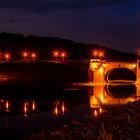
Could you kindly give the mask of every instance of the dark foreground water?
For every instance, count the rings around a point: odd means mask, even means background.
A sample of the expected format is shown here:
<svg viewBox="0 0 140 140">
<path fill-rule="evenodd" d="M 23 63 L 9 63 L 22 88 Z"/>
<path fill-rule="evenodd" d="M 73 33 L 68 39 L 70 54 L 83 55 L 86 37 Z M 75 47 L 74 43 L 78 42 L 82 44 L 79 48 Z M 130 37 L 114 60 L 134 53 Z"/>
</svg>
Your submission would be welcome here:
<svg viewBox="0 0 140 140">
<path fill-rule="evenodd" d="M 83 84 L 78 83 L 71 85 L 60 85 L 62 84 L 48 86 L 48 85 L 6 85 L 1 85 L 0 88 L 0 140 L 14 139 L 14 140 L 18 139 L 22 139 L 32 134 L 40 132 L 47 129 L 51 130 L 61 126 L 65 124 L 68 124 L 74 121 L 81 121 L 90 116 L 94 117 L 100 115 L 103 111 L 101 107 L 105 104 L 114 104 L 112 105 L 123 104 L 137 100 L 138 100 L 137 92 L 137 87 L 133 85 L 119 85 L 107 87 L 108 86 L 94 86 Z M 119 90 L 118 93 L 115 89 L 113 92 L 113 88 Z"/>
</svg>

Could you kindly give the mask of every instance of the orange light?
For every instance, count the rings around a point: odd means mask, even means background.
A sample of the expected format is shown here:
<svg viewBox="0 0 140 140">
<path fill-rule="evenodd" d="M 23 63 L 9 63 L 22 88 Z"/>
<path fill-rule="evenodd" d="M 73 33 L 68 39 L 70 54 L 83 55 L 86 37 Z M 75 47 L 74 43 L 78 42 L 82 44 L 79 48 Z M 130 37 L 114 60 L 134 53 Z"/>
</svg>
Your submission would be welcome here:
<svg viewBox="0 0 140 140">
<path fill-rule="evenodd" d="M 8 61 L 10 58 L 10 54 L 6 53 L 8 54 L 5 54 L 5 59 Z"/>
<path fill-rule="evenodd" d="M 32 110 L 35 111 L 36 107 L 35 101 L 33 99 L 32 106 Z"/>
<path fill-rule="evenodd" d="M 99 57 L 103 57 L 103 53 L 101 51 L 99 54 Z"/>
<path fill-rule="evenodd" d="M 11 111 L 9 109 L 9 103 L 10 102 L 6 101 L 6 112 L 7 112 Z"/>
<path fill-rule="evenodd" d="M 58 110 L 57 106 L 56 106 L 54 111 L 55 115 L 58 115 Z"/>
<path fill-rule="evenodd" d="M 62 60 L 64 63 L 64 58 L 66 57 L 66 53 L 64 52 L 61 53 Z"/>
<path fill-rule="evenodd" d="M 55 52 L 55 56 L 58 56 L 58 52 Z"/>
<path fill-rule="evenodd" d="M 102 64 L 103 68 L 104 67 L 108 66 L 106 64 Z"/>
<path fill-rule="evenodd" d="M 63 114 L 65 113 L 65 106 L 63 101 L 61 109 Z"/>
<path fill-rule="evenodd" d="M 28 55 L 28 53 L 27 52 L 23 52 L 23 56 L 26 60 L 26 58 Z"/>
<path fill-rule="evenodd" d="M 101 107 L 99 109 L 100 114 L 101 113 L 103 112 L 103 111 Z"/>
<path fill-rule="evenodd" d="M 104 103 L 104 98 L 102 94 L 100 97 L 101 102 Z"/>
<path fill-rule="evenodd" d="M 97 56 L 97 51 L 96 52 L 95 50 L 94 55 Z"/>
<path fill-rule="evenodd" d="M 132 64 L 132 68 L 136 68 L 136 64 Z"/>
<path fill-rule="evenodd" d="M 94 110 L 94 115 L 96 118 L 98 114 L 97 110 Z"/>
<path fill-rule="evenodd" d="M 58 107 L 59 101 L 56 101 L 55 104 L 54 114 L 57 115 L 58 115 L 59 112 Z"/>
<path fill-rule="evenodd" d="M 66 55 L 64 52 L 60 55 L 63 57 L 67 56 Z"/>
<path fill-rule="evenodd" d="M 32 53 L 31 56 L 33 59 L 36 58 L 36 53 Z"/>
<path fill-rule="evenodd" d="M 24 116 L 27 117 L 27 107 L 28 103 L 24 103 Z"/>
<path fill-rule="evenodd" d="M 57 51 L 56 52 L 55 50 L 54 55 L 56 58 L 59 54 L 59 52 Z"/>
</svg>

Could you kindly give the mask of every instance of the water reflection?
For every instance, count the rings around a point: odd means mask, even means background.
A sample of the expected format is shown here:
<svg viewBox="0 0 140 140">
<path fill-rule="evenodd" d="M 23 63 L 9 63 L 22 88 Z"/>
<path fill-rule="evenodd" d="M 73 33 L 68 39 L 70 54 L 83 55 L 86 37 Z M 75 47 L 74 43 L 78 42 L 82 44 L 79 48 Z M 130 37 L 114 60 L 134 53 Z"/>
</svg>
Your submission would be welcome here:
<svg viewBox="0 0 140 140">
<path fill-rule="evenodd" d="M 89 100 L 90 108 L 92 112 L 92 115 L 96 117 L 103 113 L 104 111 L 104 106 L 107 105 L 111 105 L 126 104 L 126 103 L 135 101 L 140 99 L 140 86 L 132 85 L 123 85 L 118 84 L 114 85 L 110 85 L 94 86 L 89 86 L 88 89 Z M 52 115 L 58 116 L 65 115 L 66 111 L 68 112 L 65 100 L 60 100 L 52 101 L 46 105 L 44 106 L 42 106 L 42 101 L 33 99 L 31 100 L 22 101 L 6 99 L 0 99 L 0 108 L 1 112 L 9 113 L 16 112 L 26 117 L 27 117 L 31 114 L 34 114 L 42 110 L 42 108 L 47 111 L 48 111 L 48 106 L 51 111 L 52 109 Z M 80 94 L 79 97 L 77 98 L 80 98 Z"/>
<path fill-rule="evenodd" d="M 53 110 L 55 111 L 53 111 L 54 115 L 58 116 L 56 115 L 64 115 L 66 110 L 65 103 L 63 102 L 56 101 L 55 104 L 55 106 Z"/>
<path fill-rule="evenodd" d="M 28 103 L 24 103 L 24 116 L 27 117 L 27 109 L 28 111 L 27 107 Z"/>
<path fill-rule="evenodd" d="M 97 118 L 106 111 L 106 105 L 117 105 L 124 104 L 135 101 L 140 99 L 140 86 L 136 85 L 127 85 L 114 84 L 110 85 L 86 86 L 77 86 L 69 88 L 62 90 L 54 90 L 53 93 L 51 88 L 52 95 L 48 89 L 46 89 L 46 92 L 43 92 L 43 98 L 40 90 L 42 87 L 37 90 L 33 90 L 33 95 L 23 96 L 25 91 L 31 91 L 28 89 L 26 87 L 23 93 L 21 89 L 17 90 L 17 94 L 9 97 L 5 96 L 7 90 L 3 92 L 1 89 L 0 104 L 0 124 L 4 125 L 0 125 L 1 135 L 5 136 L 8 132 L 10 138 L 12 134 L 14 139 L 17 134 L 21 135 L 25 135 L 25 131 L 29 134 L 37 130 L 38 131 L 42 130 L 42 126 L 45 129 L 51 129 L 68 123 L 74 120 L 81 120 L 86 118 L 91 115 L 95 118 Z M 10 130 L 15 130 L 15 132 L 10 135 Z M 17 96 L 20 92 L 21 97 Z M 13 93 L 12 90 L 10 89 L 10 93 Z M 6 120 L 9 124 L 7 126 Z M 27 92 L 28 94 L 32 92 Z M 23 128 L 28 128 L 26 130 Z M 15 123 L 17 124 L 15 127 Z M 77 90 L 70 90 L 75 89 Z"/>
<path fill-rule="evenodd" d="M 34 99 L 32 102 L 32 110 L 35 111 L 36 109 L 36 103 Z"/>
<path fill-rule="evenodd" d="M 103 107 L 106 105 L 120 105 L 125 104 L 129 102 L 133 102 L 140 99 L 140 85 L 129 84 L 127 85 L 117 84 L 113 84 L 111 85 L 93 86 L 89 86 L 89 98 L 90 106 L 93 116 L 96 117 L 103 112 Z"/>
<path fill-rule="evenodd" d="M 111 105 L 126 104 L 126 103 L 135 101 L 140 99 L 140 86 L 132 85 L 123 85 L 118 84 L 114 85 L 110 85 L 94 86 L 89 86 L 88 89 L 89 100 L 90 108 L 92 112 L 92 115 L 96 117 L 103 113 L 104 111 L 104 106 L 107 105 Z M 27 117 L 32 114 L 34 114 L 40 111 L 42 111 L 42 107 L 44 111 L 45 111 L 51 110 L 52 114 L 52 115 L 57 116 L 65 115 L 66 112 L 68 112 L 67 108 L 70 108 L 70 105 L 66 107 L 66 105 L 67 101 L 60 99 L 62 100 L 56 100 L 52 101 L 44 106 L 42 106 L 42 101 L 35 99 L 29 100 L 23 101 L 25 100 L 19 100 L 21 101 L 16 100 L 0 99 L 0 109 L 1 113 L 5 113 L 12 114 L 12 112 L 20 114 L 26 117 Z M 77 97 L 80 98 L 80 95 Z"/>
<path fill-rule="evenodd" d="M 40 112 L 38 111 L 42 110 L 42 103 L 40 103 L 40 101 L 33 99 L 35 100 L 21 101 L 19 102 L 14 100 L 0 99 L 0 109 L 1 113 L 12 113 L 10 114 L 14 113 L 12 112 L 20 114 L 21 111 L 21 114 L 22 115 L 26 117 L 27 117 L 32 114 L 35 113 Z M 52 114 L 56 116 L 59 115 L 64 115 L 66 111 L 66 106 L 64 101 L 54 101 L 54 102 L 51 107 L 52 113 Z M 45 105 L 46 111 L 48 111 L 48 107 L 49 106 Z M 40 107 L 36 107 L 39 105 L 40 105 Z M 53 105 L 54 103 L 54 107 Z M 24 110 L 22 111 L 20 110 Z"/>
<path fill-rule="evenodd" d="M 9 101 L 7 100 L 5 104 L 7 105 L 5 105 L 6 109 L 6 112 L 9 112 L 10 111 L 9 106 Z"/>
<path fill-rule="evenodd" d="M 103 113 L 103 109 L 101 105 L 99 108 L 91 108 L 92 115 L 93 117 L 97 117 L 101 114 Z"/>
</svg>

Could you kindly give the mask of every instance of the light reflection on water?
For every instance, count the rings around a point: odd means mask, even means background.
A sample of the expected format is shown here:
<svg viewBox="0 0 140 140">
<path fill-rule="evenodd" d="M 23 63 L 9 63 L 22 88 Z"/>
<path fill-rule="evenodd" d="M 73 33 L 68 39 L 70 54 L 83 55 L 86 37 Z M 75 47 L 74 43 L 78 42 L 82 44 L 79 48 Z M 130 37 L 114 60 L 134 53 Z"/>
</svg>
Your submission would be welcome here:
<svg viewBox="0 0 140 140">
<path fill-rule="evenodd" d="M 97 117 L 103 113 L 106 105 L 117 105 L 124 104 L 135 101 L 140 99 L 140 86 L 136 85 L 123 85 L 119 84 L 115 85 L 106 85 L 87 86 L 82 85 L 74 86 L 67 87 L 62 90 L 57 90 L 49 89 L 48 93 L 47 89 L 45 85 L 46 95 L 41 98 L 34 98 L 34 94 L 38 93 L 41 97 L 40 88 L 37 92 L 36 89 L 32 91 L 33 95 L 29 96 L 18 99 L 17 97 L 13 98 L 3 97 L 1 93 L 0 96 L 0 130 L 1 130 L 0 134 L 3 135 L 9 132 L 9 137 L 15 138 L 16 131 L 18 131 L 18 137 L 24 137 L 24 135 L 28 135 L 35 131 L 39 132 L 43 129 L 51 129 L 64 124 L 69 123 L 73 120 L 77 119 L 78 120 L 82 120 L 88 116 Z M 16 92 L 21 95 L 20 88 Z M 25 87 L 26 91 L 29 92 L 29 87 Z M 15 131 L 11 132 L 10 133 L 11 129 L 15 129 Z M 12 126 L 13 124 L 17 123 L 17 126 Z M 11 90 L 10 88 L 11 94 L 15 94 Z M 25 125 L 29 126 L 25 130 Z M 59 93 L 63 91 L 63 94 Z M 52 95 L 50 96 L 49 94 L 50 92 Z M 55 94 L 51 93 L 55 92 Z M 19 117 L 18 119 L 15 117 Z M 8 126 L 7 124 L 8 121 Z"/>
<path fill-rule="evenodd" d="M 87 87 L 90 89 L 88 90 L 89 96 L 90 106 L 93 117 L 96 117 L 103 113 L 104 109 L 103 111 L 104 106 L 109 105 L 121 105 L 129 103 L 127 102 L 132 102 L 140 100 L 140 85 L 130 84 L 122 84 L 116 83 L 118 84 L 102 85 L 91 86 Z"/>
</svg>

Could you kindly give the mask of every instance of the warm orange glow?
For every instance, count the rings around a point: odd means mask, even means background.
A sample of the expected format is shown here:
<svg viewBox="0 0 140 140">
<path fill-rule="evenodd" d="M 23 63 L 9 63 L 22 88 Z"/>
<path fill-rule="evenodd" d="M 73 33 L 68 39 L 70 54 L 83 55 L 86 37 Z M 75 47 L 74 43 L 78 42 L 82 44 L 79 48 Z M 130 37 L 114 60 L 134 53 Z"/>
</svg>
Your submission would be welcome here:
<svg viewBox="0 0 140 140">
<path fill-rule="evenodd" d="M 36 107 L 35 101 L 33 99 L 32 104 L 32 110 L 35 111 Z"/>
<path fill-rule="evenodd" d="M 93 53 L 96 57 L 98 53 L 96 51 Z"/>
<path fill-rule="evenodd" d="M 31 56 L 32 59 L 35 59 L 37 57 L 36 54 L 37 53 L 32 53 Z"/>
<path fill-rule="evenodd" d="M 57 115 L 58 115 L 59 111 L 58 109 L 59 101 L 56 101 L 55 103 L 54 114 Z"/>
<path fill-rule="evenodd" d="M 63 57 L 67 56 L 66 55 L 64 52 L 60 55 Z"/>
<path fill-rule="evenodd" d="M 90 64 L 90 68 L 94 70 L 98 68 L 99 68 L 100 64 L 95 62 L 94 62 Z"/>
<path fill-rule="evenodd" d="M 6 101 L 6 112 L 9 112 L 9 103 L 10 102 Z"/>
<path fill-rule="evenodd" d="M 8 61 L 10 58 L 10 54 L 6 53 L 8 54 L 5 54 L 5 59 Z"/>
<path fill-rule="evenodd" d="M 54 114 L 57 115 L 58 115 L 58 107 L 56 106 L 54 110 Z"/>
<path fill-rule="evenodd" d="M 53 55 L 56 57 L 58 57 L 59 53 L 58 51 L 54 51 Z"/>
<path fill-rule="evenodd" d="M 27 117 L 27 112 L 28 108 L 27 107 L 28 103 L 24 103 L 24 116 Z"/>
<path fill-rule="evenodd" d="M 102 56 L 103 58 L 103 53 L 101 51 L 99 54 L 100 59 Z"/>
<path fill-rule="evenodd" d="M 23 57 L 26 59 L 28 55 L 28 53 L 27 52 L 23 52 Z"/>
<path fill-rule="evenodd" d="M 104 103 L 104 98 L 102 94 L 100 97 L 101 102 Z"/>
<path fill-rule="evenodd" d="M 136 66 L 136 64 L 132 64 L 132 68 L 135 68 Z"/>
<path fill-rule="evenodd" d="M 94 57 L 98 58 L 102 58 L 103 56 L 103 52 L 99 50 L 95 50 L 97 51 L 93 51 L 92 54 Z"/>
<path fill-rule="evenodd" d="M 106 64 L 102 64 L 103 67 L 106 67 Z"/>
<path fill-rule="evenodd" d="M 101 105 L 101 103 L 98 98 L 94 96 L 90 96 L 90 108 L 99 108 Z"/>
<path fill-rule="evenodd" d="M 97 110 L 94 110 L 94 115 L 96 118 L 98 114 Z"/>
<path fill-rule="evenodd" d="M 61 109 L 63 114 L 65 113 L 65 106 L 63 101 Z"/>
<path fill-rule="evenodd" d="M 61 55 L 63 62 L 64 60 L 65 56 L 66 58 L 66 53 L 64 52 L 62 52 Z"/>
<path fill-rule="evenodd" d="M 102 71 L 103 73 L 103 67 L 102 67 L 99 69 L 101 73 Z"/>
<path fill-rule="evenodd" d="M 99 109 L 100 114 L 101 113 L 103 112 L 103 111 L 101 107 Z"/>
</svg>

